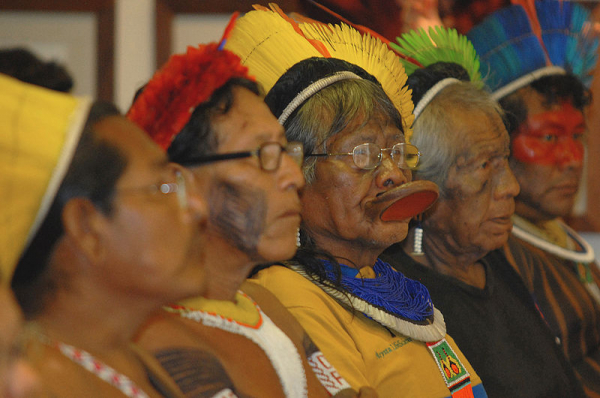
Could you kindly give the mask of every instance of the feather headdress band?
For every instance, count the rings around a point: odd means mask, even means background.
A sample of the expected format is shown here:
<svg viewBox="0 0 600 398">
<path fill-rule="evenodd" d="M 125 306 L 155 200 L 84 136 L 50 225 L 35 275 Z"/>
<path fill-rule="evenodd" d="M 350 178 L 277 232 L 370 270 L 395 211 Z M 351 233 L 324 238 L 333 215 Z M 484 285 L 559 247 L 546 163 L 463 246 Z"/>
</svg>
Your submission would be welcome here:
<svg viewBox="0 0 600 398">
<path fill-rule="evenodd" d="M 527 2 L 527 8 L 517 4 L 495 12 L 474 28 L 467 34 L 480 56 L 483 70 L 486 75 L 486 84 L 492 89 L 494 98 L 499 99 L 519 89 L 544 76 L 571 73 L 578 77 L 584 84 L 589 86 L 597 57 L 598 38 L 593 36 L 588 20 L 589 12 L 581 6 L 570 1 L 550 0 L 538 0 L 531 6 L 531 1 Z"/>
<path fill-rule="evenodd" d="M 397 38 L 398 44 L 391 43 L 395 50 L 409 58 L 417 61 L 417 64 L 401 57 L 400 60 L 409 76 L 418 69 L 440 62 L 454 63 L 463 67 L 468 73 L 470 81 L 479 87 L 483 86 L 481 79 L 479 58 L 471 42 L 464 36 L 458 34 L 456 30 L 437 26 L 429 28 L 427 32 L 422 28 L 417 31 L 411 31 Z M 416 119 L 431 100 L 447 86 L 460 81 L 452 76 L 437 82 L 431 87 L 419 98 L 413 98 L 415 102 L 414 114 Z"/>
<path fill-rule="evenodd" d="M 240 56 L 243 65 L 248 66 L 250 72 L 264 87 L 265 91 L 269 91 L 283 74 L 295 64 L 313 57 L 332 58 L 340 59 L 363 69 L 376 78 L 401 115 L 406 138 L 409 139 L 414 118 L 410 90 L 405 86 L 407 77 L 405 72 L 397 57 L 384 43 L 368 34 L 363 34 L 345 24 L 335 25 L 327 25 L 316 23 L 297 23 L 287 16 L 275 5 L 271 3 L 271 10 L 261 7 L 248 13 L 238 20 L 225 47 Z M 298 94 L 313 82 L 307 82 L 306 86 L 294 94 Z M 331 76 L 321 76 L 326 79 Z"/>
<path fill-rule="evenodd" d="M 220 49 L 237 15 L 234 15 L 220 43 L 213 43 L 196 47 L 189 46 L 186 53 L 173 55 L 161 69 L 155 73 L 142 92 L 135 100 L 126 116 L 149 134 L 154 141 L 164 149 L 168 148 L 172 141 L 188 122 L 195 108 L 210 98 L 214 92 L 229 80 L 237 77 L 253 80 L 248 74 L 248 68 L 241 65 L 239 57 L 231 52 Z"/>
</svg>

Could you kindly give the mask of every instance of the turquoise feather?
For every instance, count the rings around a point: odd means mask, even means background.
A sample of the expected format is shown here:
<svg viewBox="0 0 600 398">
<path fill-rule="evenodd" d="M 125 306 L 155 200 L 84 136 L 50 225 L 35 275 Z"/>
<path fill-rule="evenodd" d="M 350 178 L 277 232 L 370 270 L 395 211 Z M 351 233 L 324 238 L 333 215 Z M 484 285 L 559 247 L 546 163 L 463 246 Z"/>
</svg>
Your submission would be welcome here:
<svg viewBox="0 0 600 398">
<path fill-rule="evenodd" d="M 586 33 L 590 13 L 583 7 L 570 1 L 546 0 L 537 0 L 535 6 L 538 20 L 542 30 L 542 43 L 532 31 L 528 16 L 520 5 L 514 5 L 495 12 L 466 34 L 479 55 L 482 64 L 481 69 L 487 85 L 493 91 L 527 74 L 550 64 L 561 67 L 577 76 L 589 87 L 591 75 L 596 63 L 598 46 L 598 39 Z"/>
</svg>

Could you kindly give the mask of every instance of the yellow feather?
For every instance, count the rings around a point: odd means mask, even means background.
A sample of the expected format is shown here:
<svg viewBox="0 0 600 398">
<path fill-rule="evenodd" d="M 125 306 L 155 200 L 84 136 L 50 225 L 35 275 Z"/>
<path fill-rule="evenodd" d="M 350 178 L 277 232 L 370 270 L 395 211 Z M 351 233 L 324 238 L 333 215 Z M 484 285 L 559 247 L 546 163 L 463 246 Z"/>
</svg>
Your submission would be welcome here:
<svg viewBox="0 0 600 398">
<path fill-rule="evenodd" d="M 269 91 L 279 78 L 293 65 L 307 58 L 322 56 L 319 52 L 303 37 L 296 32 L 290 24 L 273 11 L 254 10 L 249 12 L 237 20 L 231 35 L 226 43 L 225 48 L 237 54 L 241 59 L 242 64 L 248 67 L 250 75 L 254 76 L 263 86 L 265 93 Z"/>
<path fill-rule="evenodd" d="M 414 120 L 413 112 L 414 108 L 411 96 L 411 91 L 406 86 L 407 76 L 403 67 L 394 53 L 388 49 L 386 45 L 378 39 L 368 35 L 364 35 L 345 24 L 331 25 L 327 28 L 313 24 L 301 24 L 302 29 L 307 37 L 319 40 L 325 44 L 332 57 L 341 59 L 361 67 L 371 74 L 375 76 L 402 116 L 406 138 L 407 142 L 412 134 L 411 126 Z"/>
<path fill-rule="evenodd" d="M 407 143 L 412 133 L 411 127 L 414 120 L 411 92 L 406 86 L 407 75 L 397 57 L 383 42 L 367 34 L 364 35 L 345 24 L 331 25 L 308 23 L 299 24 L 306 38 L 294 30 L 292 25 L 275 12 L 262 9 L 249 12 L 238 19 L 225 48 L 237 54 L 252 74 L 268 93 L 276 82 L 290 67 L 303 60 L 313 57 L 322 57 L 323 55 L 313 47 L 307 39 L 321 41 L 333 57 L 344 60 L 361 67 L 376 77 L 402 116 Z"/>
</svg>

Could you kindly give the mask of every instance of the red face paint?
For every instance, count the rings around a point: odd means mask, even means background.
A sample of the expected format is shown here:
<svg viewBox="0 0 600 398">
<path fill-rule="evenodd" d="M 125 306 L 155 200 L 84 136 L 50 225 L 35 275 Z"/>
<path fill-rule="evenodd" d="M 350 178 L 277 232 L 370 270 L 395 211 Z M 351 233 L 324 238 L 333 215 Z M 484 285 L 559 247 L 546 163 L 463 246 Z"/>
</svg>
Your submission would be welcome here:
<svg viewBox="0 0 600 398">
<path fill-rule="evenodd" d="M 573 107 L 569 102 L 562 102 L 559 108 L 529 116 L 519 127 L 511 142 L 512 156 L 522 162 L 549 165 L 555 164 L 563 166 L 571 162 L 583 163 L 584 151 L 582 139 L 585 128 L 585 123 L 582 112 Z"/>
</svg>

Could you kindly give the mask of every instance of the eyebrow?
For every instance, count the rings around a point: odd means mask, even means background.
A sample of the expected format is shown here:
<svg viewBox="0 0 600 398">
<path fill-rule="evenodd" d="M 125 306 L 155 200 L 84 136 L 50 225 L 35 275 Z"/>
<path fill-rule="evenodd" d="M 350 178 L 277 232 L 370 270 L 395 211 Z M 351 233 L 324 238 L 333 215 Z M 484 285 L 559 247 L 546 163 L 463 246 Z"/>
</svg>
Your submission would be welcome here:
<svg viewBox="0 0 600 398">
<path fill-rule="evenodd" d="M 273 141 L 273 135 L 274 134 L 265 132 L 255 137 L 257 142 L 261 143 L 266 142 Z M 286 131 L 282 128 L 277 134 L 276 140 L 280 140 L 286 138 L 285 132 Z"/>
</svg>

